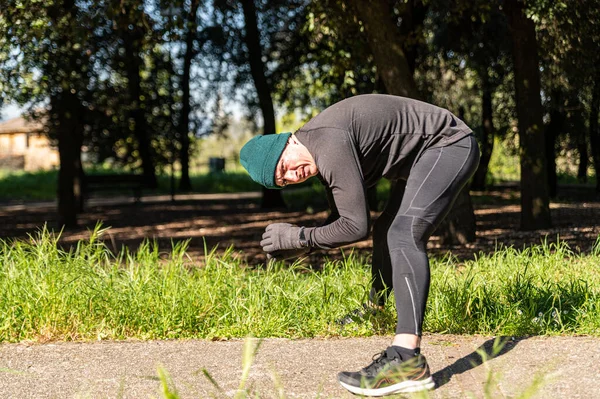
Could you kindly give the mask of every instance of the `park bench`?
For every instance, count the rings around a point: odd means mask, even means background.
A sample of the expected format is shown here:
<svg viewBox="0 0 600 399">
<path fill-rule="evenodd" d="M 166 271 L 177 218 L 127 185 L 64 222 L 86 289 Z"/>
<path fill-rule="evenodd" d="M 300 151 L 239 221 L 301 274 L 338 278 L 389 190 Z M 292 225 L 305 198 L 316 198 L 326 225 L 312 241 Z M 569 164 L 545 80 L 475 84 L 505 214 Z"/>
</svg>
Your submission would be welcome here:
<svg viewBox="0 0 600 399">
<path fill-rule="evenodd" d="M 111 192 L 126 191 L 131 190 L 131 191 L 137 204 L 140 200 L 142 195 L 143 188 L 151 188 L 145 176 L 138 174 L 95 174 L 91 175 L 85 175 L 83 182 L 83 199 L 88 199 L 91 193 L 101 191 Z"/>
</svg>

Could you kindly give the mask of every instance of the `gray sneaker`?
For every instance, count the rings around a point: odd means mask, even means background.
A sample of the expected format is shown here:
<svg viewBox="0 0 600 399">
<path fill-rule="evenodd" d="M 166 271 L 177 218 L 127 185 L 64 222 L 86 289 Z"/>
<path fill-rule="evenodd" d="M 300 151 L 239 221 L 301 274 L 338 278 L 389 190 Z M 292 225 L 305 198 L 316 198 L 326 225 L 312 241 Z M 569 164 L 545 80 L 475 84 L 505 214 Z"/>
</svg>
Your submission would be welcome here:
<svg viewBox="0 0 600 399">
<path fill-rule="evenodd" d="M 340 372 L 337 379 L 343 387 L 355 394 L 374 397 L 400 393 L 407 393 L 433 389 L 435 386 L 425 357 L 419 354 L 406 360 L 392 347 L 388 347 L 386 350 L 375 356 L 371 364 L 357 372 Z"/>
</svg>

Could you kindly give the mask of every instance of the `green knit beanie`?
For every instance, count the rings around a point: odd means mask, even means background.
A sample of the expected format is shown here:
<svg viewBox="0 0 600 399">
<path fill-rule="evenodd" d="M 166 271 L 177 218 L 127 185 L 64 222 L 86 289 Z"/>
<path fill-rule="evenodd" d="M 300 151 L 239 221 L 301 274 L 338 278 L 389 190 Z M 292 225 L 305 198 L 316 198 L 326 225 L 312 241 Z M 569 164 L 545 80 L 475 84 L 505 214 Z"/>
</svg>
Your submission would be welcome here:
<svg viewBox="0 0 600 399">
<path fill-rule="evenodd" d="M 240 159 L 241 163 L 248 172 L 254 181 L 270 189 L 278 189 L 283 188 L 276 185 L 275 178 L 276 167 L 289 138 L 292 133 L 281 133 L 279 134 L 271 134 L 254 137 L 245 144 L 240 152 Z"/>
</svg>

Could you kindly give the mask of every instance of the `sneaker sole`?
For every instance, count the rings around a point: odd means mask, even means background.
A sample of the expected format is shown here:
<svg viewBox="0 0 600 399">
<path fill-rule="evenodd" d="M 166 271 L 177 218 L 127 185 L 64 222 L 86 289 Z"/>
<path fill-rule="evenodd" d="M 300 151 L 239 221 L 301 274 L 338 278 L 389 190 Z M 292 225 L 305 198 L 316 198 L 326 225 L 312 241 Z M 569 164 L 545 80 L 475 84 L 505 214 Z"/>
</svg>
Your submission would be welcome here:
<svg viewBox="0 0 600 399">
<path fill-rule="evenodd" d="M 434 389 L 435 383 L 432 377 L 426 379 L 417 381 L 412 380 L 406 381 L 382 388 L 375 389 L 363 388 L 349 385 L 341 381 L 338 382 L 349 391 L 355 394 L 366 396 L 372 396 L 374 397 L 383 396 L 396 393 L 408 393 Z"/>
</svg>

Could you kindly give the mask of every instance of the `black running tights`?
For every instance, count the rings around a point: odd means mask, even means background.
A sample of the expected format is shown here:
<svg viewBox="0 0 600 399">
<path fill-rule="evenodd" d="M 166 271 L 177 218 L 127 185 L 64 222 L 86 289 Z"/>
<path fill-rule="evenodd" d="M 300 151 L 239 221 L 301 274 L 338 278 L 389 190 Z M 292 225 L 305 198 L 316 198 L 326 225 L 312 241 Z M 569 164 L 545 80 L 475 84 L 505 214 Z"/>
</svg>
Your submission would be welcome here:
<svg viewBox="0 0 600 399">
<path fill-rule="evenodd" d="M 476 170 L 479 160 L 479 149 L 474 136 L 470 135 L 449 146 L 425 150 L 414 164 L 406 181 L 398 181 L 393 184 L 388 204 L 374 225 L 372 270 L 373 276 L 373 284 L 371 292 L 371 300 L 378 304 L 384 302 L 388 287 L 393 287 L 398 317 L 396 330 L 396 334 L 404 333 L 421 335 L 423 319 L 428 295 L 430 280 L 429 262 L 426 252 L 427 243 L 431 235 L 447 214 L 459 193 Z"/>
</svg>

